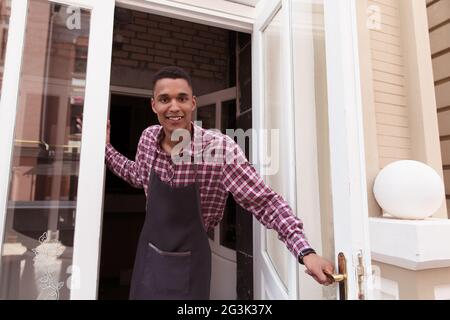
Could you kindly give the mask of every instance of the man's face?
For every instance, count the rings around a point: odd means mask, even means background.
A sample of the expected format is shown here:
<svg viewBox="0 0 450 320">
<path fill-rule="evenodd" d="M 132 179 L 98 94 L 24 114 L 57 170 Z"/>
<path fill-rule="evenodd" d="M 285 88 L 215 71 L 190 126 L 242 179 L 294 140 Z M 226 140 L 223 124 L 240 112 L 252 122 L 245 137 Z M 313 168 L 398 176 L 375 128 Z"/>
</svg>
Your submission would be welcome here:
<svg viewBox="0 0 450 320">
<path fill-rule="evenodd" d="M 167 133 L 171 134 L 176 129 L 183 128 L 189 130 L 192 117 L 192 113 L 196 107 L 196 97 L 193 95 L 192 90 L 188 83 L 185 79 L 175 79 L 165 78 L 157 81 L 154 88 L 154 97 L 152 100 L 152 109 L 157 115 L 159 121 Z"/>
</svg>

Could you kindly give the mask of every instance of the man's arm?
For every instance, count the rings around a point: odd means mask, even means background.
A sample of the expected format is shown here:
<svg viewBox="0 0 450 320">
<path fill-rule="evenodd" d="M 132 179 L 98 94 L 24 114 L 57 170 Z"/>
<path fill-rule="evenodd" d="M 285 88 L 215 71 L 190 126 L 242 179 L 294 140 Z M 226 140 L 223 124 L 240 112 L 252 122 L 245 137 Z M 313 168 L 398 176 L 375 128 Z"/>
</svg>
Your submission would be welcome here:
<svg viewBox="0 0 450 320">
<path fill-rule="evenodd" d="M 118 152 L 110 143 L 109 135 L 110 127 L 109 120 L 108 122 L 107 141 L 106 145 L 105 156 L 105 161 L 108 167 L 113 173 L 127 182 L 134 187 L 139 188 L 143 188 L 143 181 L 141 171 L 141 167 L 140 163 L 142 159 L 143 153 L 142 151 L 144 147 L 143 144 L 146 131 L 142 133 L 138 146 L 135 161 L 130 160 Z"/>
<path fill-rule="evenodd" d="M 299 257 L 301 251 L 311 247 L 304 233 L 302 221 L 293 214 L 291 208 L 285 200 L 268 186 L 264 182 L 253 166 L 247 161 L 240 148 L 236 145 L 235 149 L 237 154 L 236 163 L 227 163 L 223 166 L 222 181 L 227 191 L 232 193 L 237 203 L 245 209 L 251 212 L 263 225 L 269 229 L 274 229 L 278 234 L 278 238 L 285 243 L 294 256 Z"/>
<path fill-rule="evenodd" d="M 278 234 L 278 238 L 283 241 L 291 253 L 298 259 L 301 257 L 301 252 L 311 248 L 304 233 L 302 221 L 294 215 L 291 208 L 285 200 L 268 186 L 264 182 L 253 166 L 248 162 L 244 154 L 237 144 L 230 139 L 227 143 L 234 143 L 233 151 L 235 160 L 233 163 L 225 163 L 223 167 L 222 180 L 226 190 L 232 193 L 237 203 L 250 212 L 268 229 L 274 229 Z M 303 262 L 309 273 L 318 282 L 326 285 L 330 283 L 322 270 L 333 271 L 333 267 L 330 262 L 315 254 L 309 254 L 303 258 Z"/>
</svg>

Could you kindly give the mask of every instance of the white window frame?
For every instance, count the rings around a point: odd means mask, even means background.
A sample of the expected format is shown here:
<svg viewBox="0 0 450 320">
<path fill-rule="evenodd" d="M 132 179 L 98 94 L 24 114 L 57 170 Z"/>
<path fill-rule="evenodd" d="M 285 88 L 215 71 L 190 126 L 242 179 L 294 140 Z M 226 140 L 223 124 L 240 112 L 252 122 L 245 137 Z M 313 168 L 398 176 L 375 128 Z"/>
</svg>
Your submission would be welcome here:
<svg viewBox="0 0 450 320">
<path fill-rule="evenodd" d="M 11 1 L 11 14 L 10 18 L 8 39 L 5 57 L 3 84 L 1 92 L 0 109 L 0 201 L 0 257 L 3 250 L 4 228 L 6 223 L 6 217 L 11 165 L 15 122 L 16 122 L 16 110 L 15 106 L 17 106 L 19 85 L 20 79 L 21 63 L 17 61 L 17 57 L 21 57 L 23 51 L 27 11 L 27 1 Z"/>
</svg>

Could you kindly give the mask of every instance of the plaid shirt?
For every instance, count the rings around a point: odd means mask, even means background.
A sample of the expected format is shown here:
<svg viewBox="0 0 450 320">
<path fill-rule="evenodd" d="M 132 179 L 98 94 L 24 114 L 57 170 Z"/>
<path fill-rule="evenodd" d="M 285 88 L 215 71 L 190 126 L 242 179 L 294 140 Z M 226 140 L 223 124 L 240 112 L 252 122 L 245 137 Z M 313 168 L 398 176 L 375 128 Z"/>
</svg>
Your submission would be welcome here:
<svg viewBox="0 0 450 320">
<path fill-rule="evenodd" d="M 161 149 L 160 142 L 164 135 L 161 125 L 156 125 L 149 127 L 143 132 L 139 142 L 135 161 L 131 161 L 115 150 L 111 144 L 106 144 L 106 164 L 111 171 L 135 187 L 144 189 L 146 196 L 149 191 L 148 186 L 151 168 L 153 163 L 155 172 L 164 182 L 172 186 L 184 186 L 195 182 L 199 183 L 201 206 L 205 229 L 209 230 L 218 224 L 222 219 L 227 198 L 229 191 L 238 204 L 251 213 L 266 227 L 277 231 L 279 239 L 283 241 L 292 254 L 298 257 L 301 251 L 310 247 L 305 236 L 301 220 L 296 217 L 289 206 L 283 198 L 266 185 L 255 169 L 247 160 L 243 152 L 232 138 L 218 132 L 204 129 L 192 123 L 194 130 L 194 141 L 180 149 L 179 155 L 186 153 L 187 159 L 194 157 L 197 168 L 196 180 L 193 163 L 175 161 L 171 156 Z M 233 155 L 233 161 L 215 161 L 206 160 L 205 153 L 215 156 L 221 154 Z"/>
</svg>

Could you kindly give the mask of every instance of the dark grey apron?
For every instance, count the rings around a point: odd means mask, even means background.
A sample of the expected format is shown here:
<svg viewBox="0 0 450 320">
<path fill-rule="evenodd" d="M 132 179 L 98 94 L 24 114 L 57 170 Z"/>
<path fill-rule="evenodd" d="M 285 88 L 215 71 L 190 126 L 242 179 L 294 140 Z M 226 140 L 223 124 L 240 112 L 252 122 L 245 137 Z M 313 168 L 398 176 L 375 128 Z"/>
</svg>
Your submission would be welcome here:
<svg viewBox="0 0 450 320">
<path fill-rule="evenodd" d="M 211 252 L 201 213 L 199 188 L 197 180 L 197 166 L 193 163 L 195 174 L 195 183 L 182 187 L 172 187 L 161 180 L 152 167 L 149 181 L 145 221 L 141 233 L 138 245 L 133 272 L 130 291 L 130 299 L 147 299 L 208 300 L 210 293 L 211 269 Z M 156 153 L 153 162 L 155 163 Z"/>
</svg>

